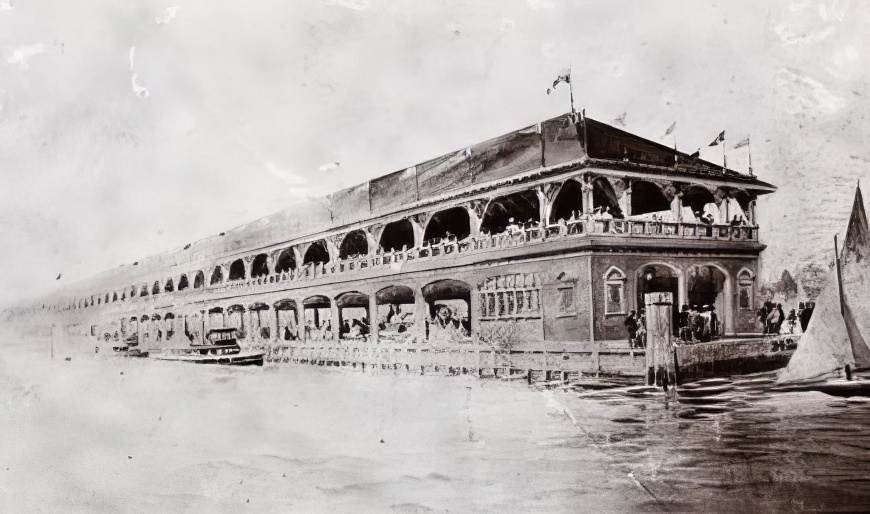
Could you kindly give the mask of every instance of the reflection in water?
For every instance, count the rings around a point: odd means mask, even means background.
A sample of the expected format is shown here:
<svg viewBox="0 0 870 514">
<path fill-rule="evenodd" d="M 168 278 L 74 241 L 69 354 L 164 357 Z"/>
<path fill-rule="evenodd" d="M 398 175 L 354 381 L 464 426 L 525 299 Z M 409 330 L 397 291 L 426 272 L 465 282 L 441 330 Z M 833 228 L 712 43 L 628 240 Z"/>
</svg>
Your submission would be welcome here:
<svg viewBox="0 0 870 514">
<path fill-rule="evenodd" d="M 649 510 L 692 511 L 731 511 L 735 510 L 774 511 L 849 509 L 866 510 L 870 505 L 870 398 L 841 399 L 815 392 L 785 393 L 772 392 L 773 374 L 760 374 L 726 379 L 714 379 L 683 385 L 671 396 L 651 388 L 635 388 L 584 393 L 568 402 L 586 437 L 591 437 L 603 451 L 625 469 L 649 495 Z"/>
</svg>

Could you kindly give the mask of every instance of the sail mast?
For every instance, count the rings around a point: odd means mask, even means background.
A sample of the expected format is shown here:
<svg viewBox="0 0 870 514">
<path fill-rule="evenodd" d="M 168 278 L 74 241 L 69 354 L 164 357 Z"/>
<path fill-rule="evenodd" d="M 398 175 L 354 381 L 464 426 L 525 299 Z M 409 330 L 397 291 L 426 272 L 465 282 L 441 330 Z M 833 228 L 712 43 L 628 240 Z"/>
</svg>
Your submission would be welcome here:
<svg viewBox="0 0 870 514">
<path fill-rule="evenodd" d="M 838 247 L 838 243 L 837 236 L 835 233 L 834 237 L 835 253 L 835 261 L 839 298 L 841 315 L 845 316 L 845 304 L 843 287 L 842 280 L 842 275 L 840 261 L 840 257 Z"/>
</svg>

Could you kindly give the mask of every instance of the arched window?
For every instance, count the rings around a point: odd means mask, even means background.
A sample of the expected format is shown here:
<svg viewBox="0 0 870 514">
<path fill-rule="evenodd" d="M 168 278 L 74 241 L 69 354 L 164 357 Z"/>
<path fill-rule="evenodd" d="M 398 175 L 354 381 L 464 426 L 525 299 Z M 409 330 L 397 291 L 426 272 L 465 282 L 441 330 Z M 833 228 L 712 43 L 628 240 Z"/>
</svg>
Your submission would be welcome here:
<svg viewBox="0 0 870 514">
<path fill-rule="evenodd" d="M 189 286 L 188 279 L 186 274 L 182 274 L 179 279 L 178 287 L 178 291 L 182 291 L 188 288 Z"/>
<path fill-rule="evenodd" d="M 254 259 L 252 264 L 251 277 L 254 278 L 262 276 L 265 276 L 269 274 L 269 269 L 267 259 L 267 255 L 263 253 L 264 254 L 258 254 Z"/>
<path fill-rule="evenodd" d="M 288 248 L 280 252 L 276 266 L 275 271 L 277 273 L 284 273 L 296 268 L 295 255 L 292 248 Z"/>
<path fill-rule="evenodd" d="M 746 268 L 744 268 L 737 274 L 738 290 L 738 301 L 739 309 L 744 310 L 754 310 L 754 292 L 753 287 L 755 279 L 754 274 Z"/>
<path fill-rule="evenodd" d="M 536 223 L 540 220 L 539 203 L 536 193 L 532 191 L 522 191 L 491 200 L 487 207 L 481 223 L 481 231 L 491 234 L 503 233 L 511 225 L 519 226 L 530 223 Z"/>
<path fill-rule="evenodd" d="M 131 299 L 137 296 L 138 290 L 137 286 L 133 285 L 130 290 L 130 297 Z"/>
<path fill-rule="evenodd" d="M 624 314 L 626 310 L 624 291 L 626 280 L 626 276 L 624 272 L 616 267 L 612 266 L 605 272 L 604 279 L 605 307 L 605 314 Z"/>
<path fill-rule="evenodd" d="M 205 282 L 204 276 L 204 272 L 202 271 L 197 271 L 194 281 L 194 289 L 197 289 L 203 287 Z"/>
<path fill-rule="evenodd" d="M 126 300 L 126 291 L 123 291 L 120 298 L 122 302 Z"/>
<path fill-rule="evenodd" d="M 445 239 L 453 237 L 459 240 L 465 239 L 470 233 L 470 220 L 468 212 L 464 207 L 456 207 L 440 211 L 435 213 L 427 224 L 423 240 L 430 241 L 436 238 Z"/>
<path fill-rule="evenodd" d="M 229 280 L 237 280 L 246 278 L 246 272 L 244 263 L 241 259 L 237 259 L 231 263 L 229 271 Z"/>
<path fill-rule="evenodd" d="M 583 214 L 583 197 L 581 184 L 575 180 L 567 180 L 560 189 L 554 200 L 548 220 L 552 223 L 557 223 L 560 219 L 567 220 L 571 219 L 573 214 L 576 218 Z"/>
<path fill-rule="evenodd" d="M 347 259 L 356 256 L 368 255 L 368 242 L 364 231 L 360 230 L 354 230 L 346 235 L 343 240 L 339 252 L 339 259 Z"/>
<path fill-rule="evenodd" d="M 167 279 L 167 280 L 164 287 L 164 292 L 173 292 L 174 290 L 174 283 L 172 278 L 171 277 Z"/>
<path fill-rule="evenodd" d="M 223 282 L 223 270 L 220 266 L 216 266 L 211 276 L 210 285 L 219 284 Z"/>
<path fill-rule="evenodd" d="M 325 263 L 329 262 L 329 254 L 326 248 L 326 244 L 322 239 L 311 243 L 304 256 L 303 265 L 311 263 Z"/>
<path fill-rule="evenodd" d="M 152 288 L 152 295 L 156 295 L 160 293 L 161 292 L 160 288 L 160 284 L 159 281 L 155 281 Z"/>
<path fill-rule="evenodd" d="M 471 331 L 470 311 L 471 307 L 471 286 L 464 282 L 452 279 L 443 279 L 425 285 L 421 290 L 424 299 L 429 310 L 427 314 L 428 324 L 427 337 L 428 341 L 454 342 L 470 339 Z"/>
<path fill-rule="evenodd" d="M 379 244 L 383 251 L 390 252 L 397 251 L 415 247 L 413 226 L 408 219 L 403 219 L 389 223 L 385 226 L 381 236 Z"/>
<path fill-rule="evenodd" d="M 109 299 L 110 297 L 109 293 L 106 293 L 104 301 L 104 303 L 109 303 Z"/>
<path fill-rule="evenodd" d="M 117 292 L 114 292 L 112 298 L 112 302 L 116 302 L 118 301 L 118 297 Z"/>
<path fill-rule="evenodd" d="M 140 297 L 148 296 L 148 288 L 147 284 L 143 284 L 140 288 Z"/>
</svg>

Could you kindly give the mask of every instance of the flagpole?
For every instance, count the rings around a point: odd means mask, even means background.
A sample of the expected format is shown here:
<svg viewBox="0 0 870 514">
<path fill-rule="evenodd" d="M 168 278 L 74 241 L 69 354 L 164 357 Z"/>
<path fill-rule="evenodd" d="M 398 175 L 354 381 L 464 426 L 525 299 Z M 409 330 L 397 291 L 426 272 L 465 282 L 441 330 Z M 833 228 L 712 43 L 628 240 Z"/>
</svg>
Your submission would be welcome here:
<svg viewBox="0 0 870 514">
<path fill-rule="evenodd" d="M 750 136 L 747 136 L 747 142 L 749 161 L 749 175 L 753 177 L 753 171 L 751 159 L 751 143 Z"/>
<path fill-rule="evenodd" d="M 570 64 L 569 65 L 568 80 L 570 100 L 571 106 L 571 111 L 572 115 L 576 114 L 574 103 L 573 90 L 573 82 L 571 79 L 572 68 Z"/>
<path fill-rule="evenodd" d="M 722 142 L 723 154 L 723 170 L 724 172 L 727 168 L 726 147 L 727 143 L 723 134 Z"/>
</svg>

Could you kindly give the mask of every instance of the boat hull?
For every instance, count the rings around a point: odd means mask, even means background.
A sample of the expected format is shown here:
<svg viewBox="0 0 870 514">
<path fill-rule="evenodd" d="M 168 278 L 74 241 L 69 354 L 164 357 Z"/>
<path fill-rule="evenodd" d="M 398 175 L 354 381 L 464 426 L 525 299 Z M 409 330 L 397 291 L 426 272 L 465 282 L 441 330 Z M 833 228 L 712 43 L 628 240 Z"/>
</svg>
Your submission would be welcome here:
<svg viewBox="0 0 870 514">
<path fill-rule="evenodd" d="M 199 364 L 246 366 L 256 365 L 261 367 L 264 362 L 264 352 L 241 352 L 236 354 L 216 355 L 204 355 L 154 354 L 150 357 L 159 360 L 185 362 Z"/>
</svg>

